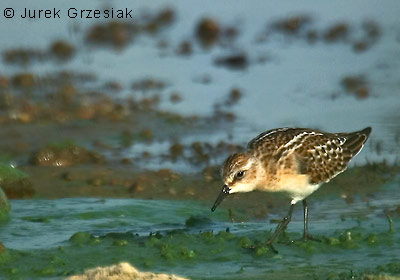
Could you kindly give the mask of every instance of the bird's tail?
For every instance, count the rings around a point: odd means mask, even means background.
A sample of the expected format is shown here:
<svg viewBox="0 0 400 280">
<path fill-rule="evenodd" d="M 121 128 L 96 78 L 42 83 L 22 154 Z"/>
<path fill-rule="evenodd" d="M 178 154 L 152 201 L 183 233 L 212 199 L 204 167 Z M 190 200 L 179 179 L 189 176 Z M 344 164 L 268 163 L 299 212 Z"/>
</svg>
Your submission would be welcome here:
<svg viewBox="0 0 400 280">
<path fill-rule="evenodd" d="M 364 129 L 363 130 L 351 133 L 347 133 L 343 135 L 346 139 L 346 141 L 343 145 L 351 152 L 352 156 L 353 157 L 359 153 L 363 147 L 369 136 L 371 132 L 371 127 L 368 127 Z"/>
</svg>

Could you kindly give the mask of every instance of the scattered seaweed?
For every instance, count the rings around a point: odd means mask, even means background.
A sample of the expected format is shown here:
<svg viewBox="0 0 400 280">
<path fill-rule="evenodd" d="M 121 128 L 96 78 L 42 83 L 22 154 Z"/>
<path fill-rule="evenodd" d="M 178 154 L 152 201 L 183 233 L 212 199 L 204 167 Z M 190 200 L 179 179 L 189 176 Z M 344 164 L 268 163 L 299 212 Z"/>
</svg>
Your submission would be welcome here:
<svg viewBox="0 0 400 280">
<path fill-rule="evenodd" d="M 13 84 L 16 87 L 25 89 L 34 87 L 36 83 L 35 82 L 35 78 L 34 74 L 30 73 L 18 73 L 12 78 Z"/>
<path fill-rule="evenodd" d="M 267 41 L 272 34 L 284 34 L 286 37 L 304 40 L 312 44 L 322 39 L 325 43 L 330 44 L 339 42 L 350 45 L 355 53 L 360 53 L 366 51 L 376 44 L 378 42 L 381 35 L 381 29 L 378 23 L 372 20 L 365 20 L 357 25 L 352 25 L 345 21 L 337 22 L 333 23 L 325 29 L 319 29 L 314 26 L 315 22 L 310 15 L 298 14 L 278 19 L 269 24 L 267 30 L 258 35 L 256 41 L 260 43 Z M 360 37 L 359 33 L 363 34 Z"/>
<path fill-rule="evenodd" d="M 159 91 L 165 88 L 166 87 L 166 83 L 160 80 L 148 78 L 143 79 L 139 80 L 138 80 L 132 83 L 132 84 L 131 88 L 136 91 L 148 92 L 149 91 Z"/>
<path fill-rule="evenodd" d="M 136 24 L 129 22 L 110 21 L 106 23 L 101 23 L 91 26 L 87 33 L 86 37 L 86 41 L 91 45 L 104 46 L 111 46 L 119 48 L 125 47 L 129 43 L 132 41 L 139 30 L 139 28 Z"/>
<path fill-rule="evenodd" d="M 302 32 L 303 32 L 306 27 L 312 23 L 312 18 L 308 15 L 295 15 L 285 18 L 279 19 L 274 22 L 271 24 L 271 28 L 277 32 L 281 32 L 288 35 L 294 35 L 298 36 Z"/>
<path fill-rule="evenodd" d="M 356 252 L 372 246 L 381 246 L 379 242 L 371 246 L 370 241 L 375 238 L 385 238 L 383 233 L 369 234 L 362 234 L 354 229 L 347 229 L 344 239 L 337 235 L 325 237 L 324 242 L 308 242 L 298 241 L 278 244 L 282 254 L 275 254 L 267 247 L 262 245 L 263 240 L 270 235 L 263 232 L 253 234 L 249 236 L 233 233 L 228 228 L 214 233 L 207 230 L 197 233 L 190 233 L 185 230 L 175 230 L 168 232 L 151 233 L 147 236 L 142 236 L 129 232 L 124 233 L 112 232 L 97 236 L 87 232 L 77 232 L 71 235 L 68 243 L 58 247 L 45 250 L 34 250 L 28 254 L 21 251 L 9 250 L 1 244 L 0 249 L 0 262 L 2 266 L 4 275 L 16 277 L 23 277 L 30 274 L 34 266 L 35 277 L 65 275 L 72 275 L 81 270 L 98 263 L 99 254 L 102 262 L 118 262 L 127 260 L 145 267 L 167 267 L 184 268 L 184 272 L 194 265 L 205 266 L 209 263 L 210 259 L 222 266 L 235 260 L 238 256 L 254 263 L 261 263 L 267 260 L 274 262 L 281 260 L 286 254 L 290 255 L 294 254 L 303 258 L 317 257 L 322 259 L 328 254 L 335 254 Z M 370 278 L 374 275 L 390 274 L 395 275 L 399 273 L 399 263 L 395 261 L 379 263 L 367 268 L 356 266 L 352 263 L 333 262 L 329 269 L 306 265 L 305 269 L 303 265 L 293 267 L 297 280 L 301 269 L 300 279 L 308 279 L 312 275 L 328 276 L 328 279 L 386 279 L 384 278 Z M 184 227 L 189 229 L 209 227 L 212 222 L 207 218 L 199 216 L 191 216 L 186 221 Z M 263 276 L 279 279 L 283 275 L 293 275 L 286 268 L 280 269 L 275 269 L 271 272 L 263 272 Z M 12 267 L 24 263 L 18 270 L 3 269 Z M 85 254 L 85 258 L 75 259 L 78 254 Z M 188 275 L 199 276 L 191 270 Z M 291 233 L 287 233 L 289 238 L 296 237 Z M 101 254 L 106 248 L 109 254 Z M 349 247 L 349 241 L 354 245 Z M 52 259 L 51 264 L 46 259 Z"/>
<path fill-rule="evenodd" d="M 367 79 L 363 76 L 361 75 L 355 76 L 357 75 L 354 75 L 350 76 L 346 76 L 342 78 L 341 83 L 341 84 L 348 94 L 349 93 L 353 94 L 359 99 L 364 99 L 368 97 L 369 97 L 369 88 Z"/>
<path fill-rule="evenodd" d="M 149 34 L 154 35 L 172 24 L 175 19 L 175 11 L 171 8 L 164 8 L 153 14 L 149 14 L 141 18 L 139 17 L 135 18 L 135 21 L 119 21 L 113 20 L 108 22 L 95 24 L 89 28 L 86 34 L 86 42 L 93 46 L 113 47 L 118 49 L 122 49 L 135 40 L 136 37 L 142 34 Z"/>
<path fill-rule="evenodd" d="M 46 55 L 43 51 L 38 49 L 33 49 L 18 48 L 14 49 L 10 49 L 3 51 L 3 61 L 8 64 L 15 64 L 23 66 L 26 65 L 30 64 L 36 61 L 44 61 L 46 56 Z"/>
<path fill-rule="evenodd" d="M 66 61 L 72 58 L 75 54 L 76 50 L 74 46 L 67 42 L 62 40 L 57 40 L 59 41 L 56 41 L 51 44 L 49 52 L 58 60 L 62 61 Z"/>
<path fill-rule="evenodd" d="M 192 54 L 193 50 L 192 43 L 190 41 L 186 40 L 183 40 L 179 45 L 176 50 L 176 53 L 179 55 L 188 56 Z"/>
<path fill-rule="evenodd" d="M 29 177 L 26 173 L 8 164 L 0 163 L 0 177 L 1 187 L 8 198 L 13 199 L 31 198 L 34 196 L 35 192 L 32 182 Z M 7 204 L 6 200 L 2 199 L 2 204 L 5 208 Z"/>
<path fill-rule="evenodd" d="M 349 38 L 350 28 L 348 24 L 344 22 L 340 22 L 334 24 L 327 29 L 324 33 L 323 37 L 326 42 L 331 43 L 337 42 L 340 41 L 345 41 Z"/>
<path fill-rule="evenodd" d="M 79 164 L 86 164 L 90 163 L 95 164 L 104 163 L 104 156 L 96 152 L 90 151 L 83 147 L 77 145 L 69 141 L 68 141 L 57 144 L 51 144 L 44 147 L 35 152 L 30 161 L 35 165 L 42 166 L 49 166 L 62 167 L 74 165 Z"/>
<path fill-rule="evenodd" d="M 249 60 L 247 54 L 242 52 L 243 53 L 240 53 L 229 55 L 219 57 L 215 58 L 214 63 L 218 66 L 222 66 L 232 70 L 243 70 L 247 68 L 249 64 Z"/>
<path fill-rule="evenodd" d="M 201 43 L 204 47 L 210 47 L 216 43 L 219 40 L 220 36 L 221 29 L 219 24 L 215 19 L 211 18 L 202 18 L 197 24 L 195 33 L 197 38 Z"/>
</svg>

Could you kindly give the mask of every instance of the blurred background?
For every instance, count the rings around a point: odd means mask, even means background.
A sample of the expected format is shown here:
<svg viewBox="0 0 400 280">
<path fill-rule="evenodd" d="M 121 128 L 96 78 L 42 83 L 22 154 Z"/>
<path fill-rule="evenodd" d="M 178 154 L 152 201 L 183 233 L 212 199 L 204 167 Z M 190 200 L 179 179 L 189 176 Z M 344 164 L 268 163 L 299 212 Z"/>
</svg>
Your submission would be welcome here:
<svg viewBox="0 0 400 280">
<path fill-rule="evenodd" d="M 63 278 L 83 271 L 87 268 L 127 261 L 143 270 L 176 273 L 192 279 L 306 279 L 327 279 L 343 279 L 381 273 L 392 274 L 400 273 L 398 231 L 388 235 L 400 213 L 399 200 L 392 194 L 398 192 L 399 177 L 400 109 L 400 4 L 396 1 L 307 1 L 297 2 L 265 1 L 94 1 L 4 1 L 0 5 L 0 182 L 4 193 L 1 198 L 0 253 L 0 276 L 24 279 L 47 277 Z M 364 149 L 352 162 L 349 170 L 325 186 L 310 198 L 311 228 L 323 237 L 323 243 L 283 247 L 278 258 L 268 251 L 249 252 L 248 245 L 263 239 L 275 225 L 269 221 L 283 216 L 289 201 L 283 197 L 257 193 L 234 196 L 223 203 L 216 213 L 208 212 L 221 187 L 220 167 L 225 157 L 234 152 L 241 151 L 252 138 L 264 131 L 282 126 L 315 128 L 330 132 L 350 132 L 372 126 L 372 134 Z M 302 231 L 300 206 L 288 231 L 295 236 Z M 377 256 L 371 263 L 362 258 L 361 254 Z M 305 259 L 308 264 L 294 266 L 293 262 Z M 99 253 L 105 250 L 113 252 L 99 258 Z M 41 9 L 50 9 L 46 19 Z M 336 230 L 326 231 L 333 223 Z M 88 260 L 79 261 L 84 254 Z"/>
</svg>

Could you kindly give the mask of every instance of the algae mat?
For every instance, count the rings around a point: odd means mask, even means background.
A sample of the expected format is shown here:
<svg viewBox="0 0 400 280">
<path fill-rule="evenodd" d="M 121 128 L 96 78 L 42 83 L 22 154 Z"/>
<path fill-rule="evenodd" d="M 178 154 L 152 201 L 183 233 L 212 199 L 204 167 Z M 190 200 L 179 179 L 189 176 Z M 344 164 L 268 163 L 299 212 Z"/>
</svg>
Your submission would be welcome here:
<svg viewBox="0 0 400 280">
<path fill-rule="evenodd" d="M 128 262 L 144 271 L 172 273 L 193 279 L 360 279 L 364 273 L 379 273 L 400 274 L 400 235 L 398 214 L 389 208 L 399 202 L 392 194 L 399 184 L 394 181 L 383 186 L 368 202 L 358 199 L 349 205 L 341 199 L 328 197 L 312 205 L 311 222 L 310 230 L 320 238 L 322 242 L 289 242 L 301 237 L 302 224 L 301 207 L 297 207 L 293 221 L 276 246 L 280 254 L 275 254 L 262 247 L 256 250 L 248 248 L 266 239 L 274 227 L 270 220 L 231 223 L 226 208 L 211 214 L 208 203 L 194 201 L 176 201 L 158 200 L 77 198 L 49 200 L 11 200 L 12 210 L 10 221 L 1 225 L 0 239 L 6 248 L 2 250 L 0 261 L 0 276 L 5 279 L 61 279 L 81 272 L 88 268 Z"/>
</svg>

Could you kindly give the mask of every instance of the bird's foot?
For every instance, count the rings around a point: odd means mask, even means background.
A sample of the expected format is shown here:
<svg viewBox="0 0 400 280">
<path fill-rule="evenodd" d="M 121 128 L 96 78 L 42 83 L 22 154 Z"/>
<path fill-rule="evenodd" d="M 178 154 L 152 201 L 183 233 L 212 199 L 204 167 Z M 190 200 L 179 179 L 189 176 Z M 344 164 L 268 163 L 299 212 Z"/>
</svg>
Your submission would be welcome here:
<svg viewBox="0 0 400 280">
<path fill-rule="evenodd" d="M 308 234 L 304 234 L 302 238 L 299 240 L 297 241 L 301 241 L 305 242 L 309 241 L 322 242 L 322 240 L 318 238 L 313 236 L 313 235 L 306 233 Z"/>
</svg>

